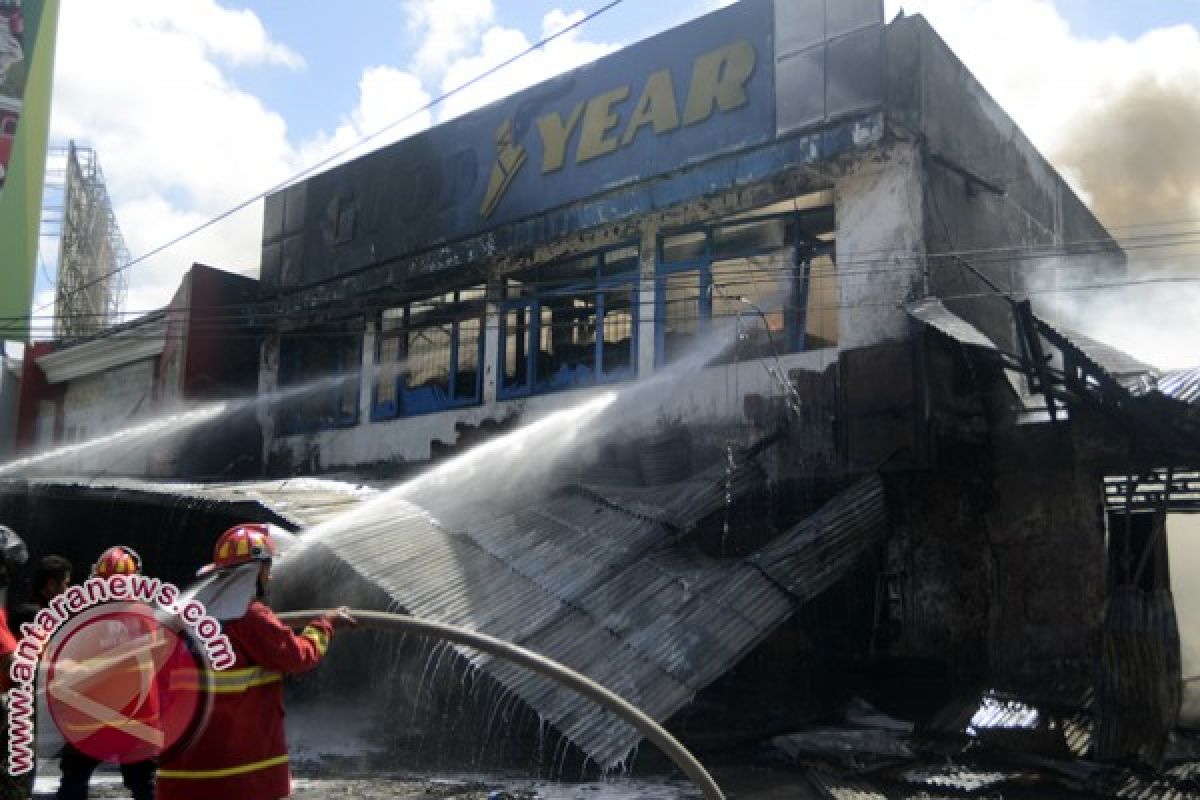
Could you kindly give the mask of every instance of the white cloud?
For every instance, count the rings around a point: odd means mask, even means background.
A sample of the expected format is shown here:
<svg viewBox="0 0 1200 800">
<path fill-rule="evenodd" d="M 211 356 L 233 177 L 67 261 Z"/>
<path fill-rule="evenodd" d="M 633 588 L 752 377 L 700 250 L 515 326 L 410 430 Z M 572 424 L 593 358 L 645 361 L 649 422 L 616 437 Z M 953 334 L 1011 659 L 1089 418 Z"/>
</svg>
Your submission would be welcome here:
<svg viewBox="0 0 1200 800">
<path fill-rule="evenodd" d="M 416 0 L 408 5 L 410 29 L 423 41 L 413 57 L 413 68 L 423 76 L 435 79 L 457 58 L 475 47 L 479 34 L 495 20 L 495 11 L 492 0 Z"/>
<path fill-rule="evenodd" d="M 1049 0 L 886 0 L 889 20 L 902 5 L 906 13 L 921 13 L 1042 152 L 1078 187 L 1118 224 L 1128 223 L 1123 210 L 1110 201 L 1109 192 L 1123 189 L 1114 182 L 1129 179 L 1103 170 L 1097 160 L 1081 151 L 1081 144 L 1095 144 L 1089 141 L 1122 114 L 1119 105 L 1156 91 L 1177 107 L 1180 98 L 1191 98 L 1195 107 L 1200 109 L 1200 33 L 1195 25 L 1179 25 L 1149 31 L 1133 40 L 1114 36 L 1098 39 L 1077 34 Z M 1110 163 L 1132 158 L 1149 149 L 1148 115 L 1140 114 L 1106 143 Z M 1179 153 L 1162 153 L 1163 142 L 1155 142 L 1159 155 L 1190 156 L 1181 160 L 1200 163 L 1200 139 L 1192 132 L 1184 140 L 1165 144 Z M 1179 209 L 1184 216 L 1200 216 L 1200 207 L 1193 199 L 1191 209 Z M 1143 170 L 1140 180 L 1157 180 Z M 1200 195 L 1200 184 L 1191 191 Z"/>
<path fill-rule="evenodd" d="M 458 116 L 603 56 L 617 49 L 615 44 L 592 42 L 581 38 L 580 29 L 574 29 L 501 70 L 451 97 L 439 107 L 439 118 L 443 120 Z M 459 59 L 446 70 L 441 87 L 443 92 L 451 91 L 527 49 L 533 44 L 520 30 L 494 26 L 483 31 L 477 54 Z M 544 16 L 542 22 L 543 38 L 561 30 L 582 18 L 582 12 L 565 12 L 555 8 Z"/>
<path fill-rule="evenodd" d="M 431 99 L 419 79 L 411 73 L 390 66 L 375 66 L 365 69 L 359 83 L 359 99 L 355 108 L 343 118 L 331 134 L 319 134 L 301 147 L 299 162 L 307 167 L 335 157 L 330 165 L 348 160 L 414 134 L 429 127 L 432 121 L 432 112 L 424 108 Z"/>
<path fill-rule="evenodd" d="M 72 139 L 96 149 L 121 227 L 134 257 L 286 178 L 296 165 L 284 118 L 232 83 L 221 65 L 301 66 L 302 59 L 285 46 L 270 39 L 253 13 L 228 11 L 212 0 L 186 0 L 168 5 L 153 0 L 109 0 L 63 4 L 57 49 L 51 137 L 56 142 Z M 195 260 L 221 267 L 257 266 L 262 219 L 244 212 L 173 250 L 132 269 L 129 308 L 155 307 L 168 301 L 183 271 Z"/>
<path fill-rule="evenodd" d="M 1133 39 L 1110 36 L 1098 40 L 1076 33 L 1048 0 L 887 0 L 889 20 L 902 2 L 906 13 L 921 12 L 978 79 L 1126 247 L 1133 279 L 1194 275 L 1200 263 L 1200 249 L 1174 238 L 1170 246 L 1146 246 L 1144 236 L 1192 230 L 1192 225 L 1164 226 L 1160 223 L 1200 218 L 1200 57 L 1200 33 L 1194 25 L 1179 25 L 1149 31 Z M 1200 334 L 1195 310 L 1200 301 L 1200 291 L 1195 283 L 1150 283 L 1101 292 L 1072 292 L 1055 297 L 1056 313 L 1083 331 L 1129 351 L 1152 363 L 1175 366 L 1196 362 L 1195 342 Z"/>
<path fill-rule="evenodd" d="M 134 21 L 147 27 L 177 34 L 196 40 L 209 51 L 239 66 L 266 64 L 298 69 L 304 66 L 303 58 L 288 47 L 270 39 L 261 22 L 253 12 L 246 10 L 236 11 L 223 8 L 208 0 L 175 0 L 167 7 L 159 0 L 139 0 L 130 10 Z"/>
<path fill-rule="evenodd" d="M 542 21 L 542 38 L 544 39 L 560 32 L 573 25 L 579 24 L 586 16 L 580 9 L 573 12 L 567 12 L 556 7 L 545 14 Z"/>
<path fill-rule="evenodd" d="M 64 3 L 60 21 L 51 140 L 72 139 L 97 151 L 130 253 L 138 257 L 316 163 L 350 148 L 340 161 L 420 131 L 434 122 L 432 112 L 419 110 L 431 99 L 423 80 L 450 86 L 530 46 L 524 34 L 492 24 L 496 15 L 491 0 L 425 1 L 412 4 L 411 24 L 423 39 L 409 69 L 380 64 L 362 70 L 357 103 L 326 130 L 301 143 L 290 139 L 284 117 L 232 81 L 230 67 L 303 68 L 303 57 L 271 37 L 253 12 L 227 9 L 216 0 L 182 0 L 169 4 L 149 0 Z M 257 203 L 133 268 L 126 309 L 145 310 L 166 304 L 186 269 L 195 261 L 253 274 L 258 268 L 261 233 L 261 203 Z M 451 110 L 460 112 L 606 53 L 613 47 L 584 42 L 573 32 L 503 72 L 502 77 L 457 98 Z M 544 31 L 560 30 L 579 18 L 579 13 L 554 10 L 543 19 Z M 355 149 L 356 143 L 387 128 L 382 135 Z"/>
</svg>

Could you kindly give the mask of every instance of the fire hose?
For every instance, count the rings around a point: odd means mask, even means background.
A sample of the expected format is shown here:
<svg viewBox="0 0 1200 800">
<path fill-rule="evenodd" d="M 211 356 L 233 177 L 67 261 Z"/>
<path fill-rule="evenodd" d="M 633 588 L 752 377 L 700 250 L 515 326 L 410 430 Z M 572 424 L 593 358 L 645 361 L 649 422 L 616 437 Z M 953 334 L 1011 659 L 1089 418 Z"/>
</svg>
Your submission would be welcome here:
<svg viewBox="0 0 1200 800">
<path fill-rule="evenodd" d="M 652 718 L 617 694 L 576 671 L 545 656 L 498 638 L 459 627 L 394 613 L 351 609 L 351 613 L 360 624 L 367 627 L 413 633 L 472 648 L 506 660 L 554 680 L 615 713 L 658 747 L 702 792 L 706 800 L 724 800 L 724 795 L 710 774 L 683 745 Z M 278 613 L 279 617 L 286 625 L 300 626 L 329 612 L 306 610 Z"/>
</svg>

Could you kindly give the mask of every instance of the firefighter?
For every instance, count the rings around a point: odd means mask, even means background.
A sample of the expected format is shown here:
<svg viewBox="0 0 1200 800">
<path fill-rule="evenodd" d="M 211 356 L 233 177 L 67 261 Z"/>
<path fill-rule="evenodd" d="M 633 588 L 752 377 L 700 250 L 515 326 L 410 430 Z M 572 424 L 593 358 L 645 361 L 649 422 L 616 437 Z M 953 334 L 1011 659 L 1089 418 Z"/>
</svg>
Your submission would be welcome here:
<svg viewBox="0 0 1200 800">
<path fill-rule="evenodd" d="M 56 796 L 57 800 L 87 800 L 90 779 L 100 761 L 79 750 L 67 741 L 60 756 L 61 781 Z M 141 573 L 141 559 L 133 549 L 125 546 L 114 546 L 104 551 L 92 567 L 91 576 L 105 578 L 116 575 L 135 575 Z M 154 800 L 155 762 L 151 759 L 133 763 L 121 763 L 120 769 L 125 787 L 130 791 L 134 800 Z M 132 712 L 133 717 L 153 727 L 158 725 L 158 700 L 156 692 L 150 690 Z M 140 673 L 136 676 L 141 687 L 153 688 L 155 677 L 152 663 L 132 666 Z M 130 629 L 131 622 L 112 622 L 118 629 L 112 633 L 118 640 L 136 638 L 147 631 Z M 82 736 L 88 735 L 86 731 L 75 731 Z"/>
<path fill-rule="evenodd" d="M 22 624 L 32 624 L 35 617 L 40 610 L 47 608 L 51 600 L 64 592 L 70 585 L 74 567 L 69 560 L 59 555 L 51 554 L 42 557 L 35 568 L 30 591 L 30 600 L 17 606 L 10 626 L 12 630 L 19 631 Z"/>
<path fill-rule="evenodd" d="M 32 796 L 32 776 L 12 776 L 8 769 L 8 690 L 12 687 L 9 670 L 18 642 L 9 627 L 7 611 L 7 588 L 9 584 L 9 569 L 24 564 L 28 557 L 28 552 L 22 539 L 8 527 L 0 524 L 0 713 L 3 717 L 0 721 L 3 742 L 0 751 L 3 761 L 0 765 L 0 800 L 19 800 Z"/>
<path fill-rule="evenodd" d="M 291 795 L 291 777 L 285 738 L 282 675 L 313 670 L 326 652 L 334 629 L 356 623 L 344 608 L 312 622 L 298 635 L 281 623 L 263 601 L 276 548 L 266 524 L 242 524 L 227 530 L 216 542 L 213 562 L 200 570 L 198 576 L 215 576 L 196 598 L 220 597 L 225 611 L 217 614 L 209 603 L 208 612 L 220 620 L 237 658 L 231 668 L 207 675 L 214 698 L 208 722 L 186 749 L 165 756 L 158 771 L 159 800 L 277 800 Z M 244 591 L 246 597 L 231 605 L 229 595 Z"/>
</svg>

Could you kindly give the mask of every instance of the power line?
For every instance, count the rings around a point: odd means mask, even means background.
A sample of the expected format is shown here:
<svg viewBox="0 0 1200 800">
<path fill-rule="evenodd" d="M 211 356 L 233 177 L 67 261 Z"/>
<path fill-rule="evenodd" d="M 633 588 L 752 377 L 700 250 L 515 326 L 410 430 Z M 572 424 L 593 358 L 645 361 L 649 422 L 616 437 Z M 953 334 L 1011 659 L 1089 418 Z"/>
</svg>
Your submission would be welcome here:
<svg viewBox="0 0 1200 800">
<path fill-rule="evenodd" d="M 536 295 L 544 299 L 578 294 L 613 293 L 650 284 L 656 288 L 674 277 L 694 270 L 645 276 L 635 273 L 605 278 L 598 282 L 584 282 L 577 279 L 522 280 L 520 287 L 531 294 L 509 299 L 490 298 L 490 302 L 515 302 Z M 154 309 L 146 313 L 181 315 L 196 311 L 189 321 L 190 327 L 210 327 L 226 323 L 245 324 L 249 322 L 261 323 L 291 318 L 292 312 L 269 310 L 279 302 L 273 298 L 243 303 L 211 306 Z M 713 273 L 713 282 L 723 286 L 742 286 L 781 276 L 795 278 L 796 269 L 788 259 L 772 258 L 778 265 L 763 263 L 766 257 L 751 256 L 738 259 L 748 262 L 741 266 Z M 1018 294 L 1043 294 L 1073 291 L 1115 289 L 1162 283 L 1188 284 L 1200 281 L 1200 275 L 1161 275 L 1090 284 L 1055 286 L 1034 286 L 1013 290 Z M 827 268 L 812 267 L 809 272 L 810 280 L 821 281 L 894 272 L 911 272 L 916 268 L 894 265 L 880 269 L 846 270 L 835 264 Z M 436 294 L 415 291 L 402 295 L 386 294 L 371 304 L 381 310 L 418 302 L 437 307 Z M 0 321 L 39 321 L 43 324 L 66 318 L 87 318 L 94 315 L 82 313 L 70 315 L 55 314 L 30 317 L 0 317 Z M 1091 269 L 1087 266 L 1055 265 L 1055 271 L 1062 272 Z M 110 329 L 100 335 L 120 335 L 121 329 Z M 461 305 L 472 300 L 439 304 L 444 307 Z M 370 295 L 363 293 L 339 299 L 352 300 Z M 120 328 L 137 324 L 137 320 L 123 323 Z M 361 313 L 368 309 L 355 309 L 353 313 Z"/>
<path fill-rule="evenodd" d="M 424 105 L 341 150 L 302 170 L 286 180 L 244 201 L 157 247 L 80 287 L 75 292 L 80 292 L 144 261 L 172 247 L 273 193 L 350 154 L 416 116 L 498 72 L 558 38 L 567 34 L 620 4 L 624 0 L 613 0 L 551 35 L 544 38 L 517 54 L 431 100 Z M 1196 218 L 1184 218 L 1159 223 L 1153 222 L 1132 223 L 1124 226 L 1114 226 L 1114 229 L 1131 229 L 1192 223 Z M 966 250 L 958 254 L 963 256 L 1005 252 L 1004 247 L 991 250 Z M 1097 239 L 1078 243 L 1084 245 L 1093 243 L 1111 245 L 1112 239 Z M 53 304 L 45 304 L 38 307 L 35 312 L 47 309 Z M 1031 255 L 1037 246 L 1029 246 Z M 1200 246 L 1200 238 L 1194 242 Z"/>
<path fill-rule="evenodd" d="M 243 210 L 262 199 L 337 161 L 387 133 L 421 113 L 427 111 L 559 38 L 584 25 L 620 4 L 625 0 L 610 0 L 610 2 L 550 35 L 546 36 L 526 49 L 436 97 L 414 110 L 380 129 L 361 138 L 357 142 L 330 155 L 279 183 L 243 201 L 185 232 L 116 268 L 75 289 L 72 294 L 79 293 L 172 247 Z M 52 303 L 34 309 L 35 313 L 50 307 Z"/>
<path fill-rule="evenodd" d="M 262 337 L 263 331 L 246 330 L 249 326 L 229 325 L 207 329 L 192 325 L 190 333 L 174 335 L 128 334 L 121 337 L 123 341 L 182 341 L 200 335 L 225 341 L 255 341 Z M 1022 297 L 1119 289 L 1134 285 L 1167 284 L 1200 284 L 1200 276 L 1172 278 L 1150 278 L 1132 281 L 1087 285 L 1063 288 L 1034 289 L 1021 292 Z M 480 334 L 500 329 L 503 312 L 481 313 L 477 316 L 428 320 L 397 330 L 397 335 L 427 328 L 448 325 L 454 321 L 481 320 Z M 809 303 L 806 308 L 809 313 L 850 311 L 858 309 L 897 309 L 901 304 L 894 299 L 885 301 L 822 303 Z M 361 336 L 365 329 L 346 325 L 343 319 L 345 330 L 337 331 L 338 323 L 324 325 L 321 330 L 300 329 L 281 333 L 284 339 L 325 339 L 341 336 Z M 747 311 L 713 311 L 709 314 L 689 313 L 673 313 L 670 321 L 677 323 L 689 323 L 715 319 L 732 319 L 747 316 Z M 994 298 L 996 294 L 990 291 L 935 295 L 944 301 Z M 575 328 L 582 320 L 570 320 L 538 325 L 543 330 Z M 620 309 L 630 311 L 659 304 L 656 296 L 638 300 Z M 729 282 L 721 284 L 722 290 L 742 286 L 747 282 Z M 365 311 L 346 318 L 363 322 L 370 313 Z M 781 309 L 773 308 L 765 313 L 776 313 Z M 643 321 L 639 318 L 630 322 L 637 325 Z M 531 323 L 525 322 L 525 331 Z"/>
<path fill-rule="evenodd" d="M 834 277 L 840 282 L 850 277 L 900 271 L 914 272 L 927 262 L 945 258 L 959 258 L 959 252 L 980 257 L 978 263 L 1013 263 L 1021 260 L 1080 256 L 1083 246 L 1098 246 L 1095 252 L 1112 253 L 1111 241 L 1089 239 L 1069 243 L 922 253 L 893 254 L 890 258 L 863 258 L 832 260 L 823 268 L 818 262 L 809 268 L 809 279 L 815 283 Z M 246 333 L 248 327 L 260 327 L 277 320 L 292 318 L 290 313 L 273 310 L 279 299 L 267 299 L 244 303 L 206 307 L 189 321 L 189 330 L 194 333 L 234 332 L 226 338 L 254 338 L 257 333 Z M 796 278 L 789 248 L 746 256 L 722 258 L 720 253 L 702 261 L 707 268 L 725 266 L 719 273 L 713 268 L 714 284 L 722 290 L 750 286 L 784 273 Z M 616 278 L 605 278 L 602 284 L 580 285 L 578 277 L 523 279 L 520 286 L 548 298 L 584 293 L 626 291 L 635 286 L 656 288 L 672 276 L 662 272 L 648 277 L 633 272 Z M 1069 291 L 1112 289 L 1151 283 L 1189 283 L 1196 279 L 1189 276 L 1163 276 L 1091 285 L 1065 286 L 1034 286 L 1019 292 L 1025 294 L 1054 294 Z M 430 292 L 409 292 L 407 297 L 386 293 L 365 308 L 357 308 L 344 316 L 363 317 L 385 308 L 420 301 L 430 305 Z M 1156 235 L 1128 238 L 1126 248 L 1179 246 L 1179 242 Z M 585 259 L 629 245 L 619 245 L 539 265 L 535 269 L 551 270 L 558 264 Z M 1094 264 L 1058 263 L 1051 265 L 1055 273 L 1094 271 Z M 658 303 L 654 292 L 639 292 L 638 300 L 626 307 L 633 308 Z M 24 323 L 48 319 L 52 322 L 76 318 L 58 313 L 18 319 Z M 845 266 L 855 263 L 881 265 L 876 269 L 850 270 Z M 864 307 L 864 303 L 825 305 L 824 309 Z M 186 306 L 154 310 L 161 314 L 187 312 Z M 36 338 L 47 331 L 46 323 L 32 325 Z M 106 335 L 121 335 L 127 340 L 134 340 L 130 334 L 111 331 Z M 980 295 L 942 295 L 946 300 Z M 867 255 L 885 254 L 887 250 L 861 251 Z M 368 296 L 367 291 L 343 299 L 352 300 Z M 289 295 L 302 294 L 312 287 L 301 287 Z M 737 260 L 744 263 L 731 270 L 727 265 Z M 895 304 L 886 302 L 871 305 L 882 307 Z M 136 320 L 120 326 L 136 325 Z M 213 311 L 230 311 L 223 315 Z"/>
<path fill-rule="evenodd" d="M 912 270 L 903 263 L 917 263 L 921 261 L 973 257 L 980 264 L 1003 263 L 1044 259 L 1077 259 L 1089 254 L 1113 253 L 1110 240 L 1087 239 L 1047 245 L 1027 245 L 987 248 L 955 249 L 922 253 L 900 253 L 886 249 L 861 250 L 854 258 L 839 257 L 831 267 L 812 266 L 811 275 L 873 275 L 884 272 Z M 1122 252 L 1200 245 L 1200 230 L 1186 232 L 1189 239 L 1181 241 L 1164 240 L 1160 237 L 1131 237 L 1123 241 Z M 573 278 L 525 278 L 521 283 L 527 287 L 568 287 L 577 280 Z M 121 312 L 126 317 L 145 313 L 187 311 L 187 307 L 157 307 Z M 1054 264 L 1054 269 L 1060 271 L 1085 271 L 1094 269 L 1093 264 Z M 268 305 L 271 299 L 223 306 L 208 306 L 204 308 L 247 308 Z M 733 253 L 712 255 L 708 260 L 714 263 L 748 257 Z M 1 319 L 57 319 L 61 314 L 35 314 L 26 317 Z M 859 265 L 880 265 L 880 269 L 848 270 L 844 267 Z M 312 284 L 289 291 L 289 297 L 313 289 Z M 560 261 L 549 261 L 539 269 L 552 269 Z M 424 296 L 441 294 L 439 290 L 421 292 Z M 588 253 L 566 259 L 586 258 Z M 1200 257 L 1200 253 L 1189 254 L 1188 258 Z M 768 252 L 748 258 L 762 258 Z M 50 306 L 41 306 L 38 311 Z"/>
</svg>

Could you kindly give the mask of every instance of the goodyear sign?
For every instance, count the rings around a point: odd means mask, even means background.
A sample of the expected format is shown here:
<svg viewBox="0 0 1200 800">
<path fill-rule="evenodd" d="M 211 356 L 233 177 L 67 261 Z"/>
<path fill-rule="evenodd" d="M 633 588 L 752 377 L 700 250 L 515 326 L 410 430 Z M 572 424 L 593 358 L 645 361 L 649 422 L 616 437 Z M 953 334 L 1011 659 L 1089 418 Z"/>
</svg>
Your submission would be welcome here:
<svg viewBox="0 0 1200 800">
<path fill-rule="evenodd" d="M 266 289 L 309 284 L 419 252 L 518 221 L 543 220 L 547 236 L 569 233 L 570 226 L 552 222 L 553 212 L 618 187 L 674 180 L 681 169 L 771 142 L 782 130 L 777 124 L 777 68 L 782 63 L 790 77 L 803 67 L 809 77 L 798 83 L 790 78 L 786 95 L 826 101 L 825 50 L 834 47 L 827 34 L 845 14 L 845 3 L 877 5 L 879 0 L 815 0 L 804 5 L 819 10 L 795 23 L 793 0 L 744 0 L 735 4 L 320 175 L 266 199 L 262 276 Z M 812 41 L 796 41 L 797 57 L 781 63 L 774 30 L 783 18 L 790 30 L 813 33 Z M 789 125 L 787 133 L 831 118 L 822 104 L 814 118 L 805 105 L 787 117 L 806 115 L 802 125 Z M 624 213 L 616 205 L 601 216 L 614 220 Z"/>
<path fill-rule="evenodd" d="M 491 171 L 480 209 L 481 217 L 489 217 L 496 211 L 527 159 L 529 146 L 541 153 L 533 183 L 544 185 L 548 176 L 602 159 L 613 161 L 611 165 L 602 162 L 597 169 L 613 182 L 638 176 L 643 169 L 683 164 L 685 160 L 671 145 L 698 156 L 711 150 L 729 127 L 728 115 L 745 109 L 748 117 L 752 82 L 760 56 L 754 42 L 743 37 L 694 56 L 688 70 L 657 69 L 645 75 L 639 88 L 628 81 L 538 115 L 528 145 L 518 141 L 516 123 L 512 118 L 504 120 L 496 132 L 497 157 Z M 651 155 L 658 159 L 657 163 L 642 160 Z M 698 126 L 712 126 L 711 133 Z"/>
</svg>

